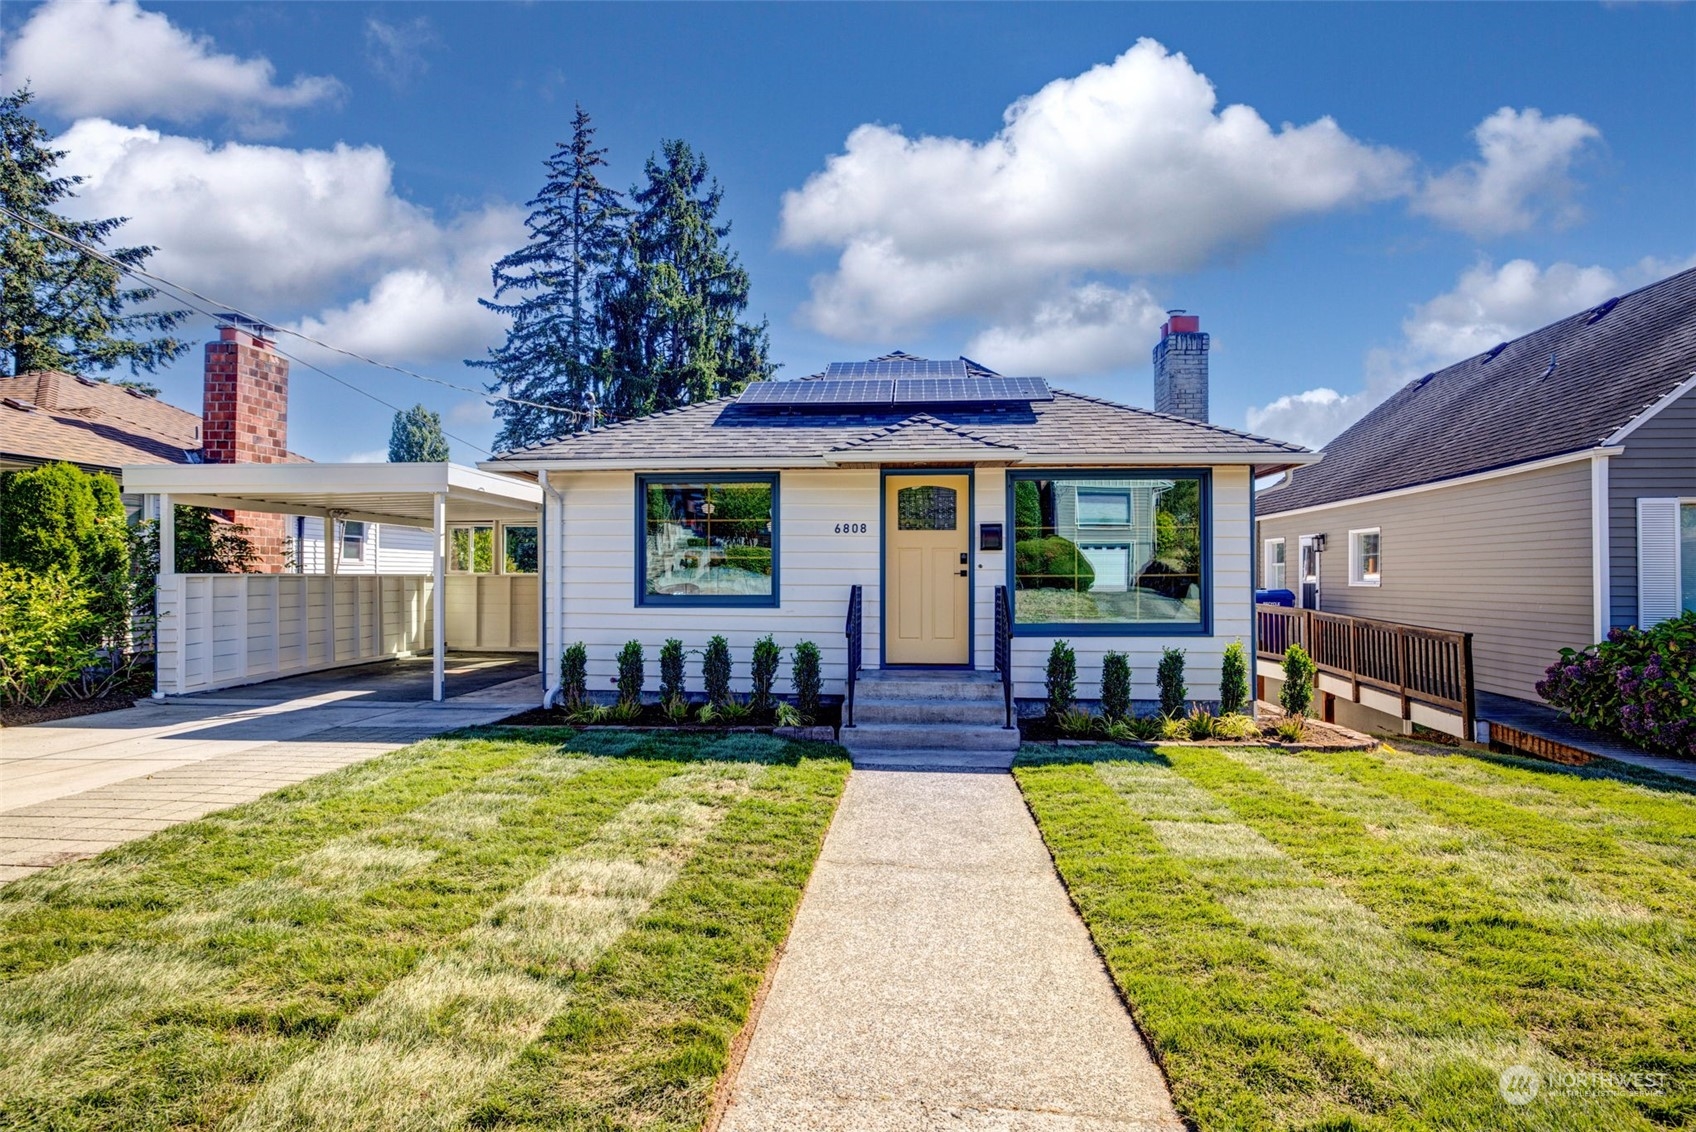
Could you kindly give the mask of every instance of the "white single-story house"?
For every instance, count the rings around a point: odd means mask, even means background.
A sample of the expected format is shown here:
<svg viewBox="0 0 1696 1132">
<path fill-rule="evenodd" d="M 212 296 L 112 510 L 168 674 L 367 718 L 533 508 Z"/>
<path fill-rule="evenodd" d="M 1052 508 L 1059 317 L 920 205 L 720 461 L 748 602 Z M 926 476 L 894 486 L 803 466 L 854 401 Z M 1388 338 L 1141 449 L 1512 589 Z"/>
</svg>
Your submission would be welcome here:
<svg viewBox="0 0 1696 1132">
<path fill-rule="evenodd" d="M 838 363 L 817 378 L 756 383 L 740 394 L 562 437 L 501 455 L 481 467 L 536 475 L 542 488 L 543 655 L 550 698 L 558 691 L 558 658 L 570 643 L 587 644 L 592 691 L 609 690 L 619 647 L 632 638 L 644 644 L 653 689 L 659 647 L 673 636 L 698 653 L 716 633 L 732 645 L 736 690 L 747 692 L 753 643 L 769 632 L 786 652 L 805 639 L 822 649 L 827 694 L 842 694 L 850 670 L 846 619 L 854 586 L 861 592 L 863 669 L 989 672 L 995 668 L 998 592 L 1008 596 L 1012 680 L 1021 701 L 1043 697 L 1045 663 L 1056 639 L 1076 648 L 1080 699 L 1096 698 L 1103 653 L 1128 652 L 1137 699 L 1156 699 L 1155 671 L 1163 648 L 1185 649 L 1191 699 L 1216 700 L 1223 650 L 1236 640 L 1253 650 L 1254 479 L 1318 460 L 1305 448 L 1195 420 L 1050 388 L 1041 378 L 1006 378 L 967 360 L 934 361 L 897 354 L 868 362 Z M 1173 335 L 1202 339 L 1200 381 L 1205 406 L 1205 341 L 1191 316 Z M 688 670 L 691 691 L 701 691 L 698 660 Z M 1157 349 L 1157 395 L 1168 380 Z"/>
</svg>

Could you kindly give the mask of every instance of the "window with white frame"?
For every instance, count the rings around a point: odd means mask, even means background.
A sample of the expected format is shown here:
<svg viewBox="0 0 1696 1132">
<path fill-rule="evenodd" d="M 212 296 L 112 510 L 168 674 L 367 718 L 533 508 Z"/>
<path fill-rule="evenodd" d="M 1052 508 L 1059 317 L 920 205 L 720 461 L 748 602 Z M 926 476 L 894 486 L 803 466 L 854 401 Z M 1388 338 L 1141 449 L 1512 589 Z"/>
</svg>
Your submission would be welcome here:
<svg viewBox="0 0 1696 1132">
<path fill-rule="evenodd" d="M 1262 588 L 1271 589 L 1280 589 L 1287 588 L 1286 550 L 1286 540 L 1283 538 L 1265 539 L 1263 557 Z"/>
<path fill-rule="evenodd" d="M 340 524 L 340 563 L 363 563 L 365 559 L 365 550 L 367 539 L 367 524 L 360 521 L 343 520 Z"/>
<path fill-rule="evenodd" d="M 448 570 L 454 573 L 487 574 L 495 572 L 494 555 L 494 527 L 490 524 L 450 525 L 448 532 Z"/>
<path fill-rule="evenodd" d="M 1381 582 L 1380 528 L 1350 530 L 1349 535 L 1350 584 L 1358 586 L 1378 586 Z"/>
</svg>

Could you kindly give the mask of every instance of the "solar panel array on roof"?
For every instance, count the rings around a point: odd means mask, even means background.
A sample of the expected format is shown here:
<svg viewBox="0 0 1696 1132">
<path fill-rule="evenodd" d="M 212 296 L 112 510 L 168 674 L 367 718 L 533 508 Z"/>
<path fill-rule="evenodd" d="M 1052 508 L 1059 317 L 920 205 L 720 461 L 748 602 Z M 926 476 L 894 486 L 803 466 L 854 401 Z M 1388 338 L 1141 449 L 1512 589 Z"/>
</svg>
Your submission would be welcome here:
<svg viewBox="0 0 1696 1132">
<path fill-rule="evenodd" d="M 737 400 L 741 406 L 778 408 L 922 406 L 928 404 L 995 404 L 1053 400 L 1053 395 L 1043 379 L 991 377 L 963 378 L 835 379 L 755 382 L 749 385 Z"/>
<path fill-rule="evenodd" d="M 956 379 L 899 379 L 895 382 L 894 401 L 898 404 L 932 404 L 965 403 L 977 404 L 1011 402 L 1052 401 L 1054 396 L 1043 379 L 1030 377 L 977 377 Z"/>
<path fill-rule="evenodd" d="M 903 358 L 852 362 L 834 362 L 828 364 L 825 373 L 826 378 L 879 378 L 883 377 L 906 378 L 934 377 L 939 378 L 952 377 L 965 378 L 971 375 L 963 359 L 937 359 Z"/>
</svg>

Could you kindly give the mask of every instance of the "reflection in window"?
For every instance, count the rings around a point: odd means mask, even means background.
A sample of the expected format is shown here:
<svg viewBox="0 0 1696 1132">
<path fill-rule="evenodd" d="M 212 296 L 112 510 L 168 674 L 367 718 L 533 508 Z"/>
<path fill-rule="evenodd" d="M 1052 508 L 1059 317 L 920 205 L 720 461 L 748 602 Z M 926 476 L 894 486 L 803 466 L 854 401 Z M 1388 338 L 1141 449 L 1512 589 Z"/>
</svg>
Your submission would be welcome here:
<svg viewBox="0 0 1696 1132">
<path fill-rule="evenodd" d="M 957 529 L 957 492 L 953 488 L 926 485 L 902 488 L 898 491 L 897 502 L 898 528 L 902 530 L 929 531 L 952 531 Z"/>
<path fill-rule="evenodd" d="M 1682 503 L 1680 507 L 1680 530 L 1681 550 L 1679 559 L 1681 566 L 1681 609 L 1687 612 L 1696 612 L 1696 503 Z"/>
<path fill-rule="evenodd" d="M 1014 526 L 1014 618 L 1018 624 L 1195 627 L 1202 625 L 1207 564 L 1203 560 L 1204 493 L 1202 477 L 1196 473 L 1116 473 L 1064 475 L 1012 474 Z"/>
<path fill-rule="evenodd" d="M 737 604 L 777 604 L 774 583 L 774 521 L 775 477 L 750 481 L 640 481 L 639 491 L 645 540 L 641 594 L 643 600 L 680 601 L 699 599 Z"/>
<path fill-rule="evenodd" d="M 493 527 L 489 525 L 452 526 L 449 530 L 449 544 L 448 567 L 451 572 L 486 574 L 494 571 L 494 551 Z"/>
<path fill-rule="evenodd" d="M 504 554 L 504 572 L 510 574 L 529 574 L 537 572 L 538 550 L 537 527 L 511 525 L 503 527 Z"/>
</svg>

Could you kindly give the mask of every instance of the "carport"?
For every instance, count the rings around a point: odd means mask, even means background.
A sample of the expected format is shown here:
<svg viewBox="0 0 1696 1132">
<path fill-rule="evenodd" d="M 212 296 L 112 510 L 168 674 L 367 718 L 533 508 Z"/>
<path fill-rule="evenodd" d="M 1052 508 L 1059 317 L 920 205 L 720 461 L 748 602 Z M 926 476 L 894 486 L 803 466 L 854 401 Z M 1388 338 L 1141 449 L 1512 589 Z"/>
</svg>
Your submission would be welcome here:
<svg viewBox="0 0 1696 1132">
<path fill-rule="evenodd" d="M 504 641 L 515 617 L 529 618 L 531 603 L 538 631 L 545 605 L 534 576 L 526 574 L 524 601 L 514 602 L 518 576 L 449 571 L 449 528 L 497 530 L 514 523 L 539 527 L 541 488 L 532 480 L 447 463 L 134 465 L 123 468 L 123 491 L 148 497 L 147 514 L 158 519 L 160 540 L 156 698 L 204 691 L 427 652 L 433 656 L 432 698 L 444 699 L 448 638 L 455 611 L 462 629 L 482 642 L 485 622 L 504 620 Z M 228 511 L 322 518 L 328 531 L 335 520 L 414 527 L 432 532 L 431 573 L 337 574 L 335 554 L 324 554 L 324 573 L 236 574 L 183 574 L 176 571 L 174 509 L 177 504 Z"/>
</svg>

